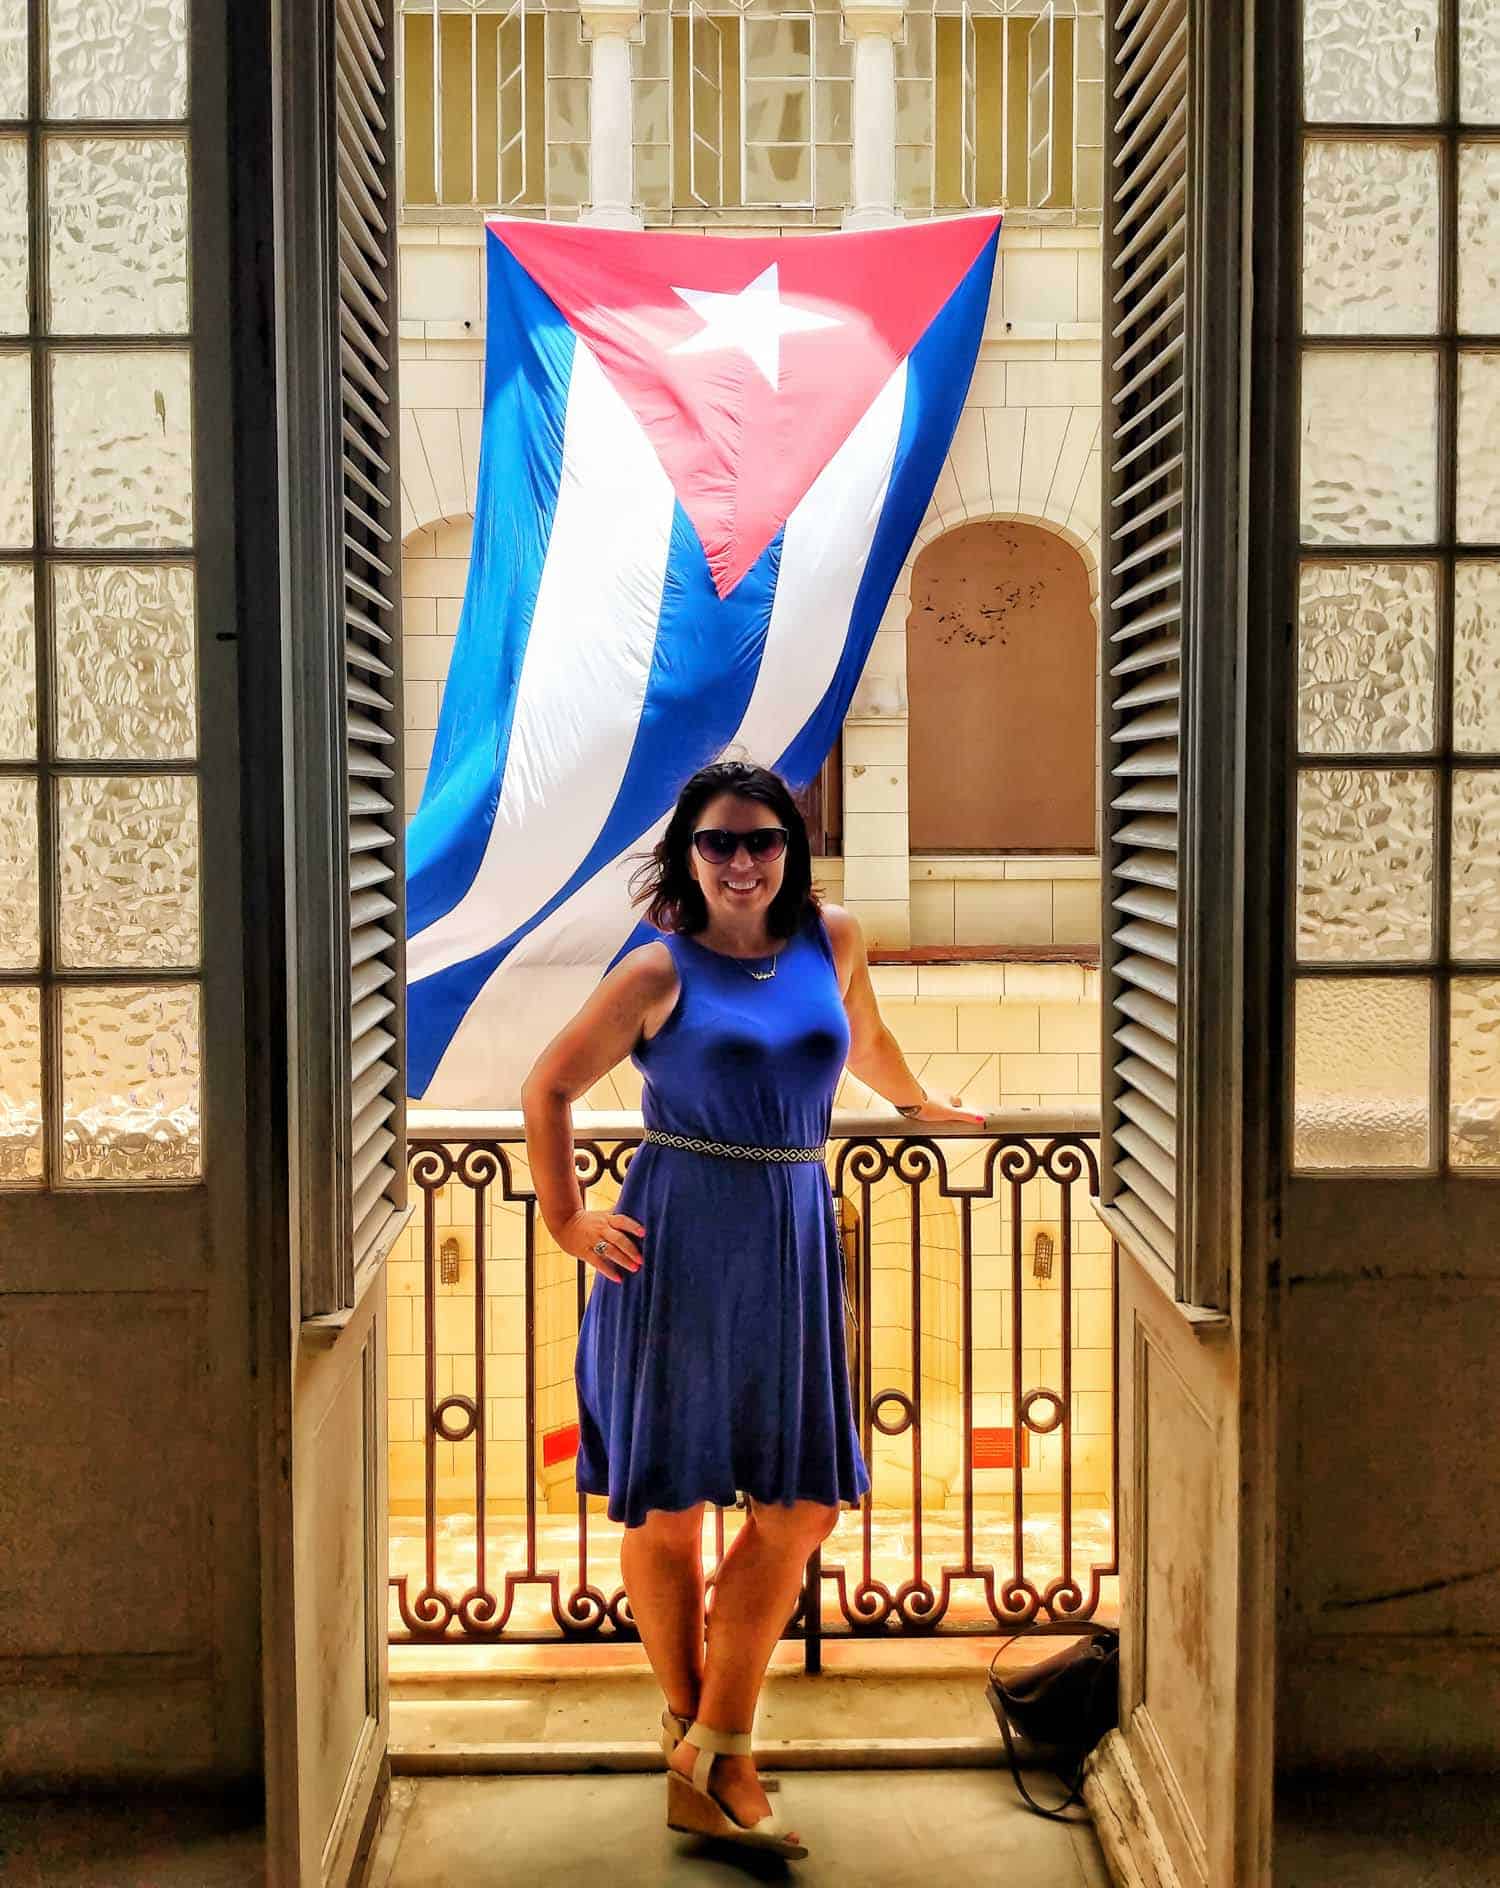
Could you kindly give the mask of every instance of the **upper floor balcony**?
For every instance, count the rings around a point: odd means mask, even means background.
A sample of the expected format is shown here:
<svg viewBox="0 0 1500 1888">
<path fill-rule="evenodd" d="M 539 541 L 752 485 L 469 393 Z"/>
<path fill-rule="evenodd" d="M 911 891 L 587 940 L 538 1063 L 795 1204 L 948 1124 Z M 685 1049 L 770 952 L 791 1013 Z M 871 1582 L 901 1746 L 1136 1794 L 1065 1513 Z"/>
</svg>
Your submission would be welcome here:
<svg viewBox="0 0 1500 1888">
<path fill-rule="evenodd" d="M 572 220 L 587 213 L 592 200 L 591 147 L 601 105 L 593 50 L 602 34 L 628 41 L 630 204 L 647 224 L 713 221 L 839 222 L 859 200 L 859 142 L 881 147 L 894 171 L 894 211 L 916 216 L 1000 204 L 1062 220 L 1097 220 L 1102 200 L 1103 15 L 1071 0 L 911 0 L 910 4 L 843 5 L 840 0 L 626 0 L 624 7 L 526 0 L 403 0 L 400 156 L 402 213 L 448 220 L 486 211 Z M 861 46 L 874 41 L 890 49 L 888 82 L 863 83 Z"/>
</svg>

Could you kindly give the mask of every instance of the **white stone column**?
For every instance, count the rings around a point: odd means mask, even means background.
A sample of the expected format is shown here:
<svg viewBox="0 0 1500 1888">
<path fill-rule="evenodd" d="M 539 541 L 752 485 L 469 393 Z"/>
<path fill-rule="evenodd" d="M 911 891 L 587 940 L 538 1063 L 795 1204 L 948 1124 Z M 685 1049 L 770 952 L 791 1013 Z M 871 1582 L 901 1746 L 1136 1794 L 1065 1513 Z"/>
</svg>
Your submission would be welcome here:
<svg viewBox="0 0 1500 1888">
<path fill-rule="evenodd" d="M 631 41 L 641 30 L 642 12 L 640 0 L 581 0 L 580 13 L 583 33 L 591 46 L 590 93 L 590 207 L 580 220 L 589 224 L 626 228 L 641 227 L 634 206 L 633 169 L 633 101 L 631 67 Z"/>
<path fill-rule="evenodd" d="M 852 125 L 853 137 L 852 162 L 853 204 L 843 220 L 845 228 L 884 227 L 900 220 L 896 207 L 896 122 L 895 41 L 905 26 L 904 0 L 844 0 L 843 13 L 845 32 L 853 47 Z"/>
</svg>

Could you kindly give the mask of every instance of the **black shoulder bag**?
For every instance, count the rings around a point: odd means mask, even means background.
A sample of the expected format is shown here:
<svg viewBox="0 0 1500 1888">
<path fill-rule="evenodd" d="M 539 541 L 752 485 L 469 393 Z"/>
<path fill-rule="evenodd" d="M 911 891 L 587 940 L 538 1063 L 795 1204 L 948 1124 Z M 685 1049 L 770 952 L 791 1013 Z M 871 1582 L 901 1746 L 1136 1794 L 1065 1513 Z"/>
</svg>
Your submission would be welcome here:
<svg viewBox="0 0 1500 1888">
<path fill-rule="evenodd" d="M 1025 1804 L 1038 1815 L 1065 1822 L 1086 1820 L 1063 1813 L 1081 1798 L 1086 1756 L 1118 1722 L 1119 1636 L 1117 1629 L 1080 1620 L 1074 1628 L 1083 1638 L 1048 1658 L 1002 1678 L 995 1672 L 1000 1656 L 1022 1633 L 1004 1641 L 991 1663 L 986 1692 L 1002 1733 L 1012 1777 Z M 1035 1800 L 1023 1779 L 1013 1740 L 1017 1731 L 1033 1743 L 1063 1754 L 1056 1773 L 1069 1792 L 1061 1803 L 1049 1808 Z"/>
</svg>

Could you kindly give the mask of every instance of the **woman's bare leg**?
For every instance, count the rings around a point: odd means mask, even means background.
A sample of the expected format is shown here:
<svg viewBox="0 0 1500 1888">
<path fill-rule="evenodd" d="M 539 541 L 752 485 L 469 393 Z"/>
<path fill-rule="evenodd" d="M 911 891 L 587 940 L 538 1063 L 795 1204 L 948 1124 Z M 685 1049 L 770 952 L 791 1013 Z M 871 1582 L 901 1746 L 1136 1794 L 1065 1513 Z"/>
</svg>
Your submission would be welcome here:
<svg viewBox="0 0 1500 1888">
<path fill-rule="evenodd" d="M 769 1659 L 793 1612 L 809 1555 L 836 1525 L 838 1508 L 801 1501 L 791 1506 L 752 1503 L 750 1518 L 732 1543 L 717 1577 L 708 1624 L 706 1657 L 697 1716 L 712 1729 L 749 1732 Z M 718 1756 L 712 1774 L 712 1788 L 738 1820 L 748 1824 L 766 1815 L 769 1806 L 752 1757 Z M 683 1774 L 690 1774 L 696 1752 L 681 1745 L 669 1761 Z"/>
<path fill-rule="evenodd" d="M 696 1715 L 703 1675 L 705 1603 L 701 1545 L 704 1504 L 681 1512 L 651 1511 L 639 1526 L 625 1529 L 621 1547 L 621 1570 L 631 1609 L 648 1658 L 671 1711 L 691 1719 Z"/>
</svg>

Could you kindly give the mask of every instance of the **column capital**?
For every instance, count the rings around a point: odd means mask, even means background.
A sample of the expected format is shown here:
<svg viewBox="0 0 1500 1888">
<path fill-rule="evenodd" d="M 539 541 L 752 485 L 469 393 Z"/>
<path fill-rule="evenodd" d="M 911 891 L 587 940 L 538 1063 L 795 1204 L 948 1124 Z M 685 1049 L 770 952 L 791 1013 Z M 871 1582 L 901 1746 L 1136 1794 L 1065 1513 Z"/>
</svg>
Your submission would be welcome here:
<svg viewBox="0 0 1500 1888">
<path fill-rule="evenodd" d="M 845 35 L 850 38 L 877 36 L 894 40 L 903 33 L 906 16 L 905 0 L 843 0 L 842 13 Z"/>
<path fill-rule="evenodd" d="M 614 37 L 631 38 L 639 35 L 642 28 L 643 11 L 641 0 L 580 0 L 579 13 L 583 36 L 587 39 Z"/>
</svg>

